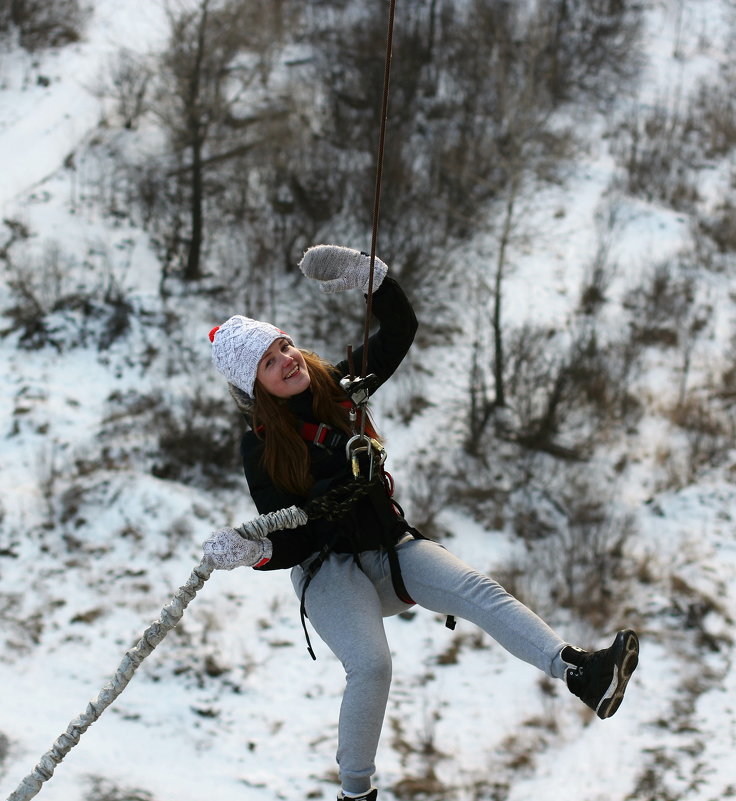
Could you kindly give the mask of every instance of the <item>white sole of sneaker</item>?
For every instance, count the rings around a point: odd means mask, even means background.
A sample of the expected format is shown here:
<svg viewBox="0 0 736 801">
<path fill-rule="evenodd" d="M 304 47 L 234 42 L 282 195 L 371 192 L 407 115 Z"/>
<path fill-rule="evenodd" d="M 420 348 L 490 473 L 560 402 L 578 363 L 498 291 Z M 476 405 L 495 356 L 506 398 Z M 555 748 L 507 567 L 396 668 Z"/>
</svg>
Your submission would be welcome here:
<svg viewBox="0 0 736 801">
<path fill-rule="evenodd" d="M 604 719 L 611 717 L 618 709 L 622 701 L 629 681 L 638 664 L 639 650 L 639 641 L 637 635 L 631 630 L 625 630 L 618 633 L 613 645 L 615 651 L 615 668 L 612 681 L 598 705 L 596 712 L 599 718 Z"/>
</svg>

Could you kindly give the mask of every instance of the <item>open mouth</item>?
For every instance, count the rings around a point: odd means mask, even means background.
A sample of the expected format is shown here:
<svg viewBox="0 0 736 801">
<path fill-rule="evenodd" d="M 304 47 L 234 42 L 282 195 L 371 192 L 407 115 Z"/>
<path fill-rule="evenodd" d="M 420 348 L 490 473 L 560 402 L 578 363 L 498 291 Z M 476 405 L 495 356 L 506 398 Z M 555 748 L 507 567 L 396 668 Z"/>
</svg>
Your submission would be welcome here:
<svg viewBox="0 0 736 801">
<path fill-rule="evenodd" d="M 296 375 L 300 372 L 300 368 L 297 364 L 284 376 L 284 380 L 288 380 Z"/>
</svg>

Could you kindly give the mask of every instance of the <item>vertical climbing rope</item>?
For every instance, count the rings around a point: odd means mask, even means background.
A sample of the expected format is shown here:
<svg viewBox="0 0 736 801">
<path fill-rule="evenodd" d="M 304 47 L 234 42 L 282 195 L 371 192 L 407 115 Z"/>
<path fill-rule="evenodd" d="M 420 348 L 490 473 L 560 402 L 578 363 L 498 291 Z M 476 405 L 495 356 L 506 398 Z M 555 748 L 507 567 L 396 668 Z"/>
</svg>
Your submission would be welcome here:
<svg viewBox="0 0 736 801">
<path fill-rule="evenodd" d="M 390 0 L 385 62 L 382 104 L 374 198 L 371 248 L 370 253 L 370 266 L 364 334 L 364 346 L 361 376 L 365 377 L 367 372 L 368 343 L 372 310 L 372 303 L 374 272 L 377 244 L 380 204 L 381 186 L 385 145 L 385 136 L 388 107 L 394 22 L 395 14 L 396 0 Z"/>
</svg>

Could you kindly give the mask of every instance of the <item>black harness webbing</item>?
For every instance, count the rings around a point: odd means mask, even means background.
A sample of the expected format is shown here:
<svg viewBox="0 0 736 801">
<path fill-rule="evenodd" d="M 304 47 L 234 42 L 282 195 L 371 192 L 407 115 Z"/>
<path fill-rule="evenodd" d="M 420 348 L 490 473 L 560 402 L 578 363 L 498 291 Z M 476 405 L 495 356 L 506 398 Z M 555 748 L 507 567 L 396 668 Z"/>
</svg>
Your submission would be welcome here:
<svg viewBox="0 0 736 801">
<path fill-rule="evenodd" d="M 416 529 L 410 526 L 405 519 L 402 508 L 389 497 L 386 474 L 381 474 L 361 489 L 360 497 L 365 497 L 370 500 L 380 523 L 381 536 L 377 545 L 386 551 L 394 591 L 398 599 L 409 605 L 415 604 L 403 581 L 396 545 L 402 534 L 409 533 L 414 539 L 428 539 Z M 311 581 L 334 550 L 335 543 L 344 531 L 337 530 L 307 567 L 307 576 L 302 589 L 300 600 L 300 617 L 309 655 L 316 660 L 306 624 L 306 594 Z M 454 631 L 455 625 L 455 618 L 449 614 L 446 619 L 446 627 Z M 352 509 L 343 506 L 338 517 L 348 517 L 352 513 Z M 355 550 L 353 557 L 360 568 L 359 552 Z M 330 519 L 335 520 L 337 515 L 329 514 Z"/>
<path fill-rule="evenodd" d="M 396 502 L 386 496 L 387 489 L 382 482 L 374 484 L 367 496 L 371 501 L 382 527 L 381 545 L 386 551 L 388 558 L 393 587 L 397 597 L 403 602 L 412 605 L 416 603 L 411 597 L 404 583 L 395 546 L 402 533 L 409 533 L 416 539 L 427 539 L 420 532 L 408 525 L 404 518 L 403 512 Z"/>
<path fill-rule="evenodd" d="M 393 520 L 384 500 L 382 501 L 376 494 L 374 504 L 374 508 L 382 522 L 386 523 L 386 531 L 393 523 L 394 527 L 398 526 L 400 532 L 410 533 L 414 539 L 429 539 L 416 529 L 406 522 L 403 510 L 397 502 L 390 500 L 390 504 L 394 511 Z M 394 540 L 388 538 L 384 545 L 388 557 L 393 587 L 398 598 L 404 602 L 412 605 L 416 603 L 409 594 L 404 583 Z M 456 625 L 455 616 L 447 615 L 445 624 L 448 629 L 454 630 Z M 369 496 L 375 492 L 373 489 Z"/>
<path fill-rule="evenodd" d="M 313 578 L 319 570 L 324 562 L 332 551 L 332 546 L 337 535 L 335 535 L 329 543 L 324 545 L 318 555 L 309 565 L 307 569 L 308 574 L 301 592 L 300 605 L 300 618 L 305 637 L 308 652 L 312 659 L 316 661 L 316 656 L 312 647 L 306 623 L 307 616 L 305 602 L 307 590 Z"/>
<path fill-rule="evenodd" d="M 370 500 L 381 525 L 381 537 L 377 545 L 386 550 L 394 590 L 398 598 L 404 603 L 411 605 L 415 604 L 404 584 L 396 551 L 396 543 L 402 533 L 407 532 L 416 538 L 426 539 L 421 533 L 409 526 L 404 519 L 402 509 L 387 496 L 387 490 L 383 475 L 379 475 L 363 488 L 360 497 L 365 497 Z M 316 661 L 316 656 L 312 647 L 306 623 L 307 616 L 306 607 L 306 592 L 312 580 L 326 560 L 334 550 L 334 546 L 343 530 L 337 530 L 307 567 L 307 576 L 301 593 L 300 604 L 300 616 L 309 655 Z M 337 516 L 344 518 L 350 516 L 352 509 L 344 506 Z M 359 552 L 357 548 L 352 555 L 360 568 Z M 335 520 L 337 515 L 331 514 L 330 519 Z"/>
</svg>

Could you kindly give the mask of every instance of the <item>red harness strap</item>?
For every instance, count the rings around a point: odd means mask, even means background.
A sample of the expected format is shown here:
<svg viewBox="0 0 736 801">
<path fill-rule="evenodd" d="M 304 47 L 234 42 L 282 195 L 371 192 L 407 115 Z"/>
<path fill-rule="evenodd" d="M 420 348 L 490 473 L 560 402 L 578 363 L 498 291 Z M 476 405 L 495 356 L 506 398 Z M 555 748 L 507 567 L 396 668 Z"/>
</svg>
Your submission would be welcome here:
<svg viewBox="0 0 736 801">
<path fill-rule="evenodd" d="M 346 436 L 342 431 L 333 428 L 323 423 L 305 423 L 301 424 L 299 431 L 302 438 L 318 446 L 326 448 L 336 448 L 342 443 Z"/>
<path fill-rule="evenodd" d="M 343 431 L 334 428 L 324 423 L 318 423 L 301 422 L 299 432 L 302 438 L 309 442 L 321 447 L 330 448 L 336 448 L 341 445 L 346 435 Z M 365 433 L 370 437 L 376 438 L 376 433 L 371 425 L 369 420 L 366 420 Z M 349 400 L 340 401 L 340 405 L 348 409 L 353 408 L 353 403 Z"/>
</svg>

